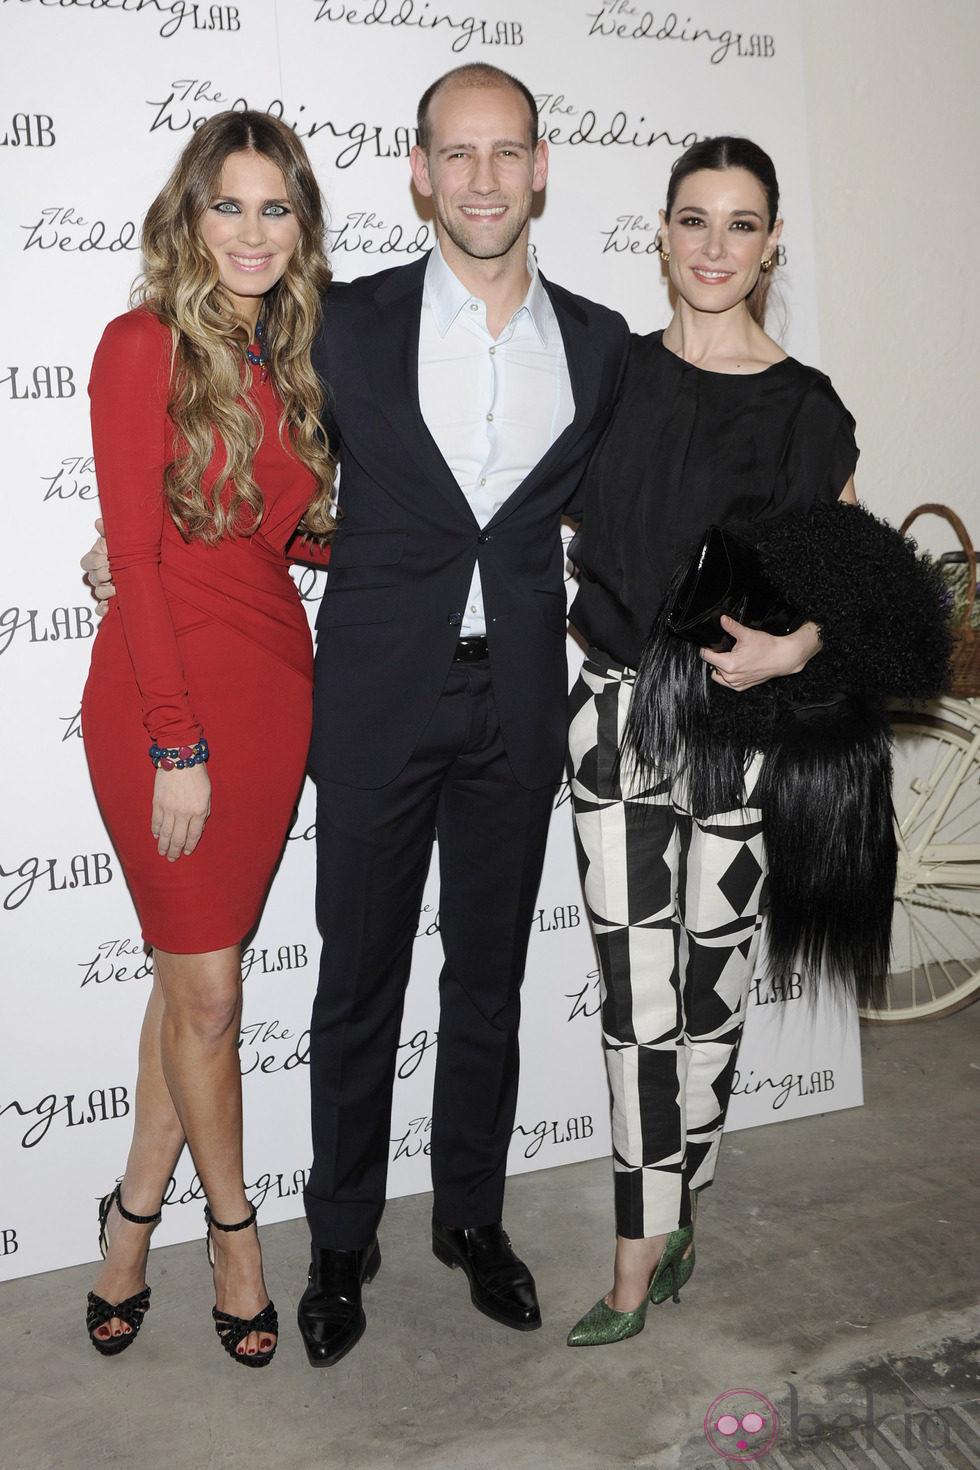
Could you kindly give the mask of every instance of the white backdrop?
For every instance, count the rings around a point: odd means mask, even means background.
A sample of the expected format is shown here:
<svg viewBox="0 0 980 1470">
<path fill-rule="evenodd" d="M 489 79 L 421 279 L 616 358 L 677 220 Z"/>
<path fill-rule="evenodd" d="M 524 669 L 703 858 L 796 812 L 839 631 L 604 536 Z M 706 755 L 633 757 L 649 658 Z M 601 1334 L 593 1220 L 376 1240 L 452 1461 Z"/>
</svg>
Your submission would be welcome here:
<svg viewBox="0 0 980 1470">
<path fill-rule="evenodd" d="M 341 280 L 412 258 L 432 242 L 410 188 L 408 164 L 417 96 L 434 77 L 460 63 L 486 59 L 518 74 L 538 97 L 552 153 L 551 181 L 532 238 L 547 275 L 621 310 L 640 332 L 665 324 L 670 308 L 653 241 L 669 165 L 694 138 L 719 131 L 748 133 L 774 154 L 783 187 L 784 249 L 774 326 L 795 356 L 818 363 L 799 19 L 795 0 L 693 0 L 679 13 L 626 0 L 485 0 L 476 16 L 459 0 L 5 0 L 0 12 L 0 144 L 6 205 L 0 232 L 6 287 L 0 373 L 6 487 L 0 607 L 0 926 L 2 1054 L 0 1077 L 0 1276 L 17 1276 L 93 1258 L 95 1201 L 121 1173 L 130 1131 L 136 1045 L 148 974 L 135 913 L 89 788 L 77 716 L 95 622 L 78 567 L 97 509 L 85 390 L 91 357 L 105 322 L 123 310 L 138 263 L 139 221 L 196 123 L 229 105 L 274 110 L 304 137 L 329 204 L 334 271 Z M 524 989 L 523 1078 L 510 1168 L 514 1172 L 608 1153 L 607 1101 L 598 1041 L 596 967 L 574 866 L 567 791 L 559 791 Z M 268 1221 L 298 1215 L 309 1154 L 305 1037 L 319 948 L 313 920 L 312 792 L 307 789 L 255 941 L 246 956 L 246 1012 L 241 1051 L 246 1109 L 246 1181 Z M 793 983 L 779 995 L 756 985 L 730 1118 L 734 1127 L 861 1102 L 855 1018 L 813 1020 Z M 392 1130 L 390 1193 L 428 1189 L 427 1145 L 439 958 L 437 881 L 433 872 L 424 903 L 404 1024 Z M 188 1158 L 182 1159 L 155 1243 L 201 1234 L 201 1191 Z M 298 579 L 312 615 L 321 581 L 309 572 Z"/>
</svg>

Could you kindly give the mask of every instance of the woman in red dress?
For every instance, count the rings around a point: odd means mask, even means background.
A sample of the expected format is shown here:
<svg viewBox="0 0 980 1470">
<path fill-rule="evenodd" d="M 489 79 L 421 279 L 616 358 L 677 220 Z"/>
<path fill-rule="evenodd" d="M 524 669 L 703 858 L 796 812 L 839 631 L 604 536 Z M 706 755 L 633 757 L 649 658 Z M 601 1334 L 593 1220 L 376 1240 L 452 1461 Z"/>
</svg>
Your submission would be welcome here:
<svg viewBox="0 0 980 1470">
<path fill-rule="evenodd" d="M 329 271 L 323 252 L 323 209 L 315 177 L 294 131 L 263 113 L 227 111 L 198 129 L 145 219 L 142 244 L 145 268 L 136 308 L 108 325 L 95 357 L 90 385 L 94 451 L 115 596 L 97 636 L 82 708 L 83 734 L 93 785 L 154 956 L 154 977 L 141 1036 L 133 1139 L 124 1176 L 100 1206 L 100 1246 L 106 1260 L 88 1304 L 88 1335 L 101 1354 L 117 1354 L 134 1340 L 150 1301 L 145 1271 L 150 1235 L 185 1140 L 206 1193 L 209 1254 L 214 1268 L 216 1330 L 226 1350 L 243 1364 L 264 1366 L 276 1351 L 277 1317 L 264 1285 L 255 1214 L 244 1193 L 238 1044 L 241 1007 L 240 942 L 256 922 L 303 779 L 311 716 L 312 652 L 306 618 L 288 569 L 286 548 L 299 529 L 322 542 L 332 531 L 333 464 L 318 420 L 320 392 L 309 358 Z"/>
</svg>

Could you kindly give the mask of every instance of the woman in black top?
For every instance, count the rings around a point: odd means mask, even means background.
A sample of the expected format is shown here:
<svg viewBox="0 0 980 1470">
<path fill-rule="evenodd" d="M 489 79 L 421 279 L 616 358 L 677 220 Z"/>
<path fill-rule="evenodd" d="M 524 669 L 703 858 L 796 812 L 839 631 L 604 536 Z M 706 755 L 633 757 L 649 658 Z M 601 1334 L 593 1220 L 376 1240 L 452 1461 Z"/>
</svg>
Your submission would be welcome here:
<svg viewBox="0 0 980 1470">
<path fill-rule="evenodd" d="M 820 502 L 855 501 L 853 421 L 824 375 L 793 360 L 764 332 L 765 299 L 781 233 L 776 176 L 769 156 L 746 139 L 718 137 L 696 143 L 675 163 L 661 220 L 661 252 L 678 299 L 667 329 L 634 340 L 622 400 L 587 476 L 582 523 L 571 552 L 581 583 L 570 617 L 591 646 L 572 698 L 570 740 L 576 827 L 585 890 L 601 962 L 603 1039 L 612 1098 L 617 1240 L 614 1287 L 571 1329 L 570 1346 L 618 1341 L 642 1330 L 648 1302 L 674 1296 L 693 1271 L 693 1195 L 713 1177 L 760 930 L 765 861 L 755 789 L 761 758 L 757 751 L 747 763 L 743 790 L 730 809 L 692 814 L 684 775 L 648 772 L 621 757 L 623 731 L 643 646 L 672 576 L 712 522 L 759 526 Z M 778 638 L 723 620 L 735 643 L 727 654 L 701 650 L 718 698 L 800 672 L 822 647 L 814 621 Z"/>
</svg>

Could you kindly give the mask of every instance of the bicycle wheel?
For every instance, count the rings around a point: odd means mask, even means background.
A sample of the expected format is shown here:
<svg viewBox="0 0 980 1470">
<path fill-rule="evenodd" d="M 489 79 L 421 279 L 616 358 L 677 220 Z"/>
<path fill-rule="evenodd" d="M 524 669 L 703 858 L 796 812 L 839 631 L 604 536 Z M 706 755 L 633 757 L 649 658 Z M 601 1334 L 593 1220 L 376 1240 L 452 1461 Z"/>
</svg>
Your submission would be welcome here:
<svg viewBox="0 0 980 1470">
<path fill-rule="evenodd" d="M 894 756 L 894 801 L 899 852 L 892 938 L 892 958 L 886 998 L 880 1011 L 861 1011 L 862 1019 L 874 1023 L 895 1023 L 947 1015 L 972 1002 L 980 992 L 980 842 L 974 840 L 980 824 L 980 709 L 965 701 L 943 700 L 932 706 L 932 713 L 893 710 Z"/>
</svg>

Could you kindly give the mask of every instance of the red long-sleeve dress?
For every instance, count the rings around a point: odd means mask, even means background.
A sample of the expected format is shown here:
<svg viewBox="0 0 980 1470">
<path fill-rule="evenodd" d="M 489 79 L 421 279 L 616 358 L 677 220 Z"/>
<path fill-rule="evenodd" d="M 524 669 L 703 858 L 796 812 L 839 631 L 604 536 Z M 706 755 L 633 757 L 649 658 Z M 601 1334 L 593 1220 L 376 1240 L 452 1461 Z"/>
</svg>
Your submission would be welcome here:
<svg viewBox="0 0 980 1470">
<path fill-rule="evenodd" d="M 312 646 L 305 613 L 289 572 L 286 551 L 314 490 L 314 478 L 279 437 L 276 392 L 255 367 L 249 392 L 264 426 L 252 469 L 266 506 L 258 531 L 224 538 L 216 545 L 184 540 L 163 504 L 162 481 L 175 433 L 166 409 L 172 356 L 170 332 L 150 311 L 135 310 L 109 323 L 95 356 L 90 383 L 94 453 L 111 570 L 117 591 L 95 639 L 82 705 L 83 738 L 95 792 L 140 917 L 144 940 L 172 953 L 202 953 L 238 943 L 255 924 L 295 806 L 308 750 L 312 701 Z M 210 745 L 211 813 L 196 851 L 172 863 L 158 854 L 150 828 L 154 771 L 147 748 L 194 743 L 204 735 Z M 219 445 L 206 478 L 210 487 L 224 459 Z"/>
</svg>

